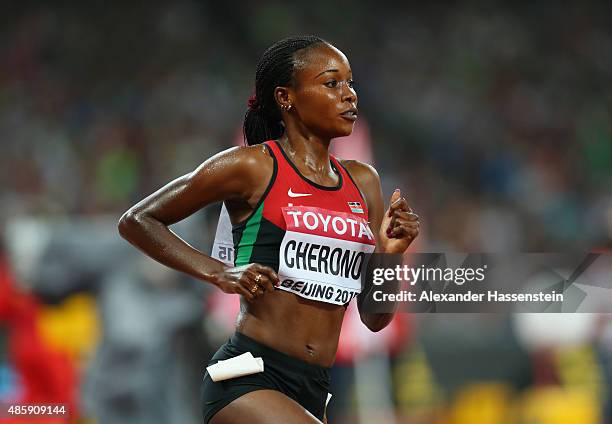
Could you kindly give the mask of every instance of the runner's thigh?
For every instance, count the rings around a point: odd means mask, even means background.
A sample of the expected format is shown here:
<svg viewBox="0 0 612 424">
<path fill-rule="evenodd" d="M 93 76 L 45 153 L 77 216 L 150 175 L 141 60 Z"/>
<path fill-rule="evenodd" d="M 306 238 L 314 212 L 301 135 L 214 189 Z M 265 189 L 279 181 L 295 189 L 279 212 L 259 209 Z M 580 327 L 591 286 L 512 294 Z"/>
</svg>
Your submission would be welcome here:
<svg viewBox="0 0 612 424">
<path fill-rule="evenodd" d="M 210 424 L 240 424 L 248 422 L 250 424 L 321 424 L 321 422 L 303 407 L 293 400 L 280 392 L 272 390 L 257 390 L 246 394 L 233 401 L 214 415 L 210 421 Z"/>
</svg>

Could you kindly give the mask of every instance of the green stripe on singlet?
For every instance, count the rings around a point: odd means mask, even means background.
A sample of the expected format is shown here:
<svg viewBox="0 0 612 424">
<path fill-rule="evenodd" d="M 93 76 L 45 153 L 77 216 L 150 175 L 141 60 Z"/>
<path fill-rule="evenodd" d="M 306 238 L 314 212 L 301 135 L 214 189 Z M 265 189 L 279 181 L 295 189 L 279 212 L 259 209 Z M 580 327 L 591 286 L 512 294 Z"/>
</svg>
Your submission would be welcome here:
<svg viewBox="0 0 612 424">
<path fill-rule="evenodd" d="M 259 230 L 261 222 L 264 205 L 263 201 L 252 217 L 247 222 L 238 246 L 238 253 L 235 262 L 235 266 L 238 266 L 250 263 L 253 249 Z"/>
</svg>

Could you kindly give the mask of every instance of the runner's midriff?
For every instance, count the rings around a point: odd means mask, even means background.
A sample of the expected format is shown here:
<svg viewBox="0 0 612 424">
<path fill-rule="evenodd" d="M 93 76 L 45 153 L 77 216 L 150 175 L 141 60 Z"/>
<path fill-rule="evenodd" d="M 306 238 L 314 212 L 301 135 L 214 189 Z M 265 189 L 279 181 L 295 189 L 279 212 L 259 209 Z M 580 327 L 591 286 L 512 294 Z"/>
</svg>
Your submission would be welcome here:
<svg viewBox="0 0 612 424">
<path fill-rule="evenodd" d="M 249 304 L 244 301 L 246 309 L 240 318 L 237 327 L 238 331 L 274 349 L 300 359 L 306 362 L 325 367 L 331 367 L 335 358 L 342 321 L 345 311 L 343 306 L 308 300 L 286 292 L 276 290 Z"/>
</svg>

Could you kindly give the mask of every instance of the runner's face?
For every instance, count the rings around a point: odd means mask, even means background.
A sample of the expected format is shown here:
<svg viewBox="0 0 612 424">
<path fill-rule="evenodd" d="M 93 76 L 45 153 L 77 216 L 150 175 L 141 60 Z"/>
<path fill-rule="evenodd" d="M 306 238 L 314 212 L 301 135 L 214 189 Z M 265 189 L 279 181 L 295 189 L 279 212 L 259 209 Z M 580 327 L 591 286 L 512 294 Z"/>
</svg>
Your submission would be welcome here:
<svg viewBox="0 0 612 424">
<path fill-rule="evenodd" d="M 344 54 L 334 47 L 325 44 L 311 48 L 301 56 L 297 56 L 297 65 L 294 72 L 294 102 L 295 110 L 299 120 L 311 131 L 318 136 L 329 138 L 346 136 L 351 134 L 356 118 L 357 95 L 354 89 L 351 69 L 348 60 Z"/>
</svg>

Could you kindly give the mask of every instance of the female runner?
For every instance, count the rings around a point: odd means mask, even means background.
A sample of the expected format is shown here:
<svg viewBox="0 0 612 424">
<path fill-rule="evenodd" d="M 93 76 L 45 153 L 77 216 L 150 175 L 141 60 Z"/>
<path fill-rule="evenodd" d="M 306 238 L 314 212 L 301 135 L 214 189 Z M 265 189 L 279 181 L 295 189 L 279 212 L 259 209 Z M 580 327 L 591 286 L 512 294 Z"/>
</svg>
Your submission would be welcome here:
<svg viewBox="0 0 612 424">
<path fill-rule="evenodd" d="M 285 39 L 276 43 L 264 53 L 257 66 L 255 88 L 244 122 L 244 133 L 248 146 L 226 150 L 205 161 L 194 171 L 175 180 L 130 208 L 119 220 L 119 231 L 124 238 L 159 262 L 216 286 L 224 293 L 241 295 L 241 311 L 234 336 L 213 356 L 210 364 L 248 352 L 264 360 L 264 372 L 214 383 L 205 373 L 202 390 L 202 405 L 205 423 L 326 423 L 325 411 L 329 385 L 329 367 L 333 365 L 346 304 L 361 291 L 359 272 L 360 255 L 372 252 L 403 253 L 418 234 L 419 222 L 398 189 L 392 194 L 389 207 L 385 213 L 379 177 L 374 167 L 352 160 L 338 160 L 329 154 L 330 140 L 351 134 L 357 115 L 357 96 L 349 63 L 345 55 L 331 44 L 317 37 L 308 36 Z M 172 232 L 168 227 L 210 204 L 224 201 L 230 215 L 235 249 L 235 267 L 229 267 L 192 247 Z M 362 306 L 363 294 L 357 300 L 362 321 L 373 332 L 383 329 L 394 318 L 392 313 L 367 313 Z"/>
</svg>

